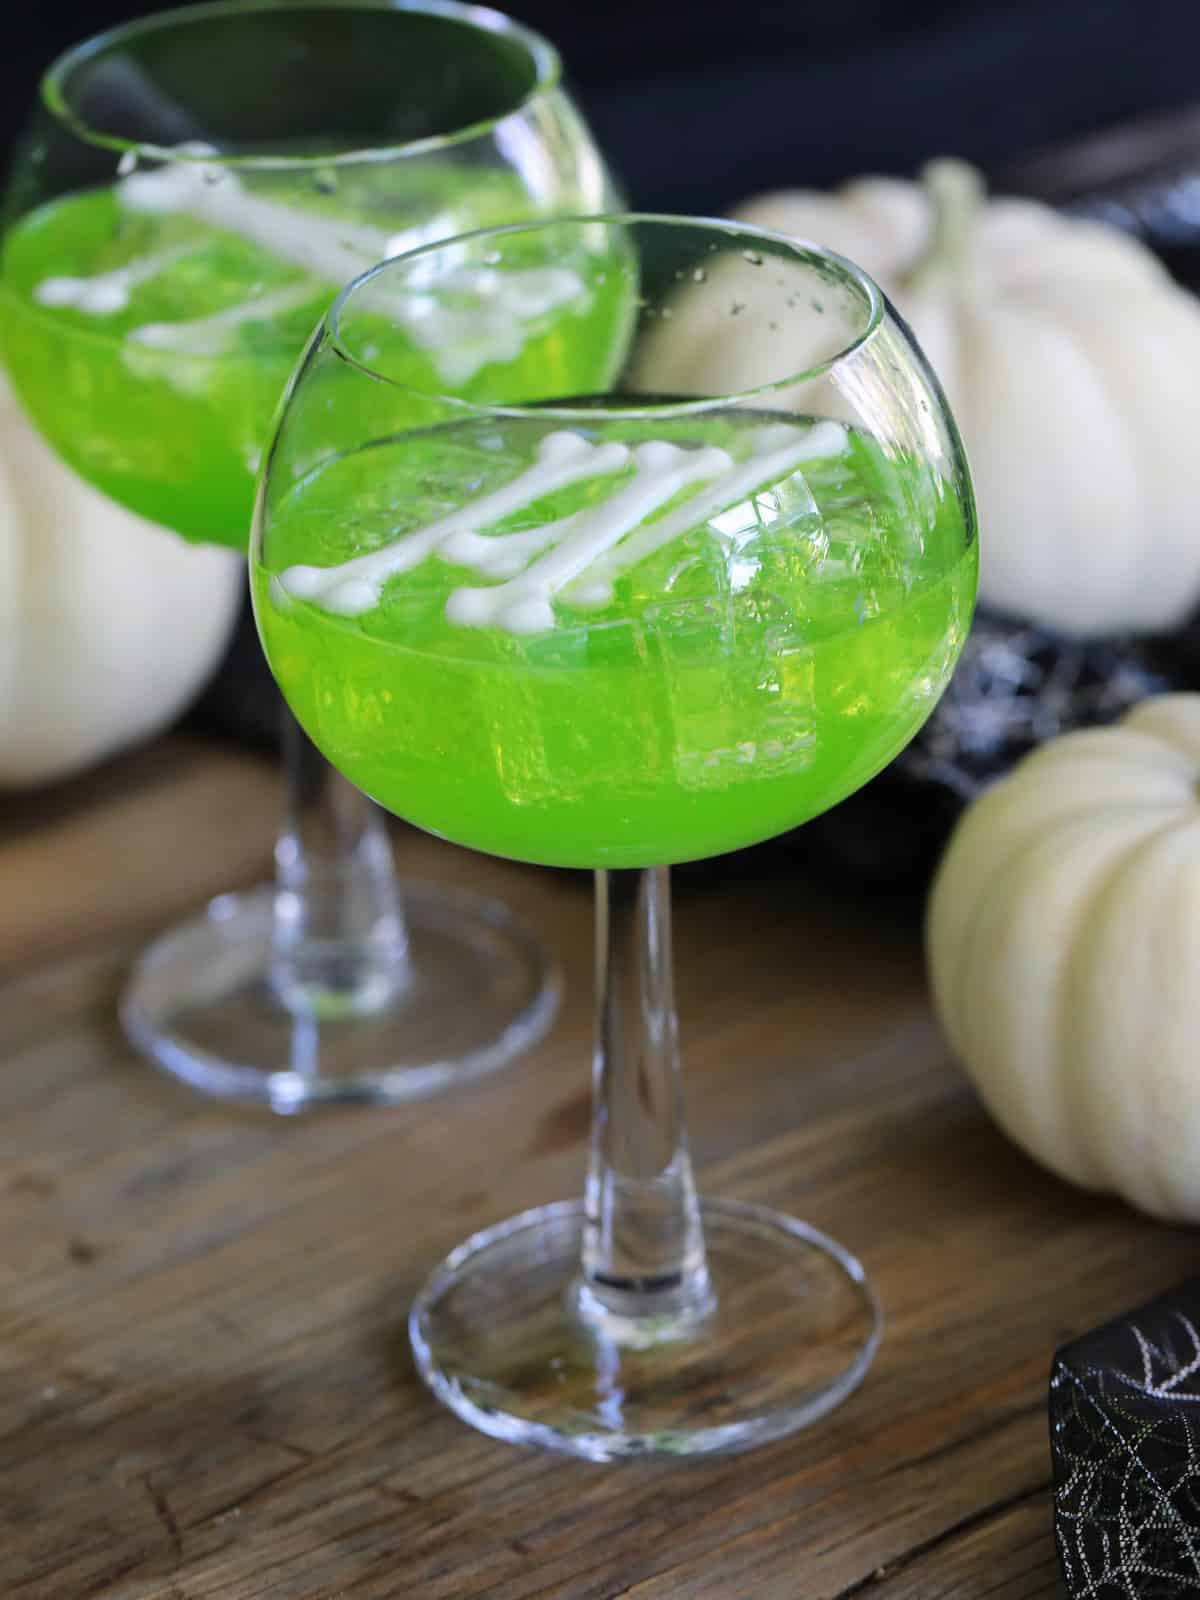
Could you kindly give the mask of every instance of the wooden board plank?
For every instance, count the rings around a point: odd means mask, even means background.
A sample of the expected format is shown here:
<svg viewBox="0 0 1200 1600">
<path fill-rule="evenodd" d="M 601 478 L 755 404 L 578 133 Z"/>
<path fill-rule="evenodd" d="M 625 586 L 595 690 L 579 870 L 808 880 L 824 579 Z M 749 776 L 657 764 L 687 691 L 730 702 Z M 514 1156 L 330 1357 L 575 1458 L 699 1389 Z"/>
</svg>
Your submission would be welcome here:
<svg viewBox="0 0 1200 1600">
<path fill-rule="evenodd" d="M 0 919 L 0 973 L 154 927 L 180 915 L 214 893 L 245 886 L 266 872 L 283 797 L 280 782 L 268 764 L 193 738 L 177 736 L 129 754 L 80 779 L 33 792 L 0 794 L 0 881 L 4 895 L 4 915 Z"/>
<path fill-rule="evenodd" d="M 861 1391 L 813 1430 L 747 1456 L 702 1464 L 597 1469 L 508 1448 L 474 1434 L 436 1406 L 414 1377 L 403 1334 L 407 1303 L 426 1270 L 468 1231 L 579 1186 L 586 1124 L 591 912 L 586 882 L 475 857 L 404 831 L 396 842 L 409 872 L 502 894 L 535 924 L 564 960 L 568 1000 L 554 1034 L 517 1067 L 475 1086 L 408 1108 L 279 1121 L 211 1106 L 158 1077 L 129 1052 L 112 1018 L 131 934 L 259 865 L 274 822 L 275 784 L 259 764 L 190 743 L 159 747 L 38 827 L 0 814 L 0 880 L 9 892 L 0 955 L 12 972 L 0 995 L 0 1589 L 24 1600 L 399 1600 L 767 1600 L 1048 1595 L 1056 1584 L 1049 1533 L 1045 1384 L 1053 1346 L 1183 1276 L 1194 1264 L 1194 1237 L 1057 1184 L 996 1134 L 951 1063 L 927 1009 L 916 931 L 866 903 L 836 902 L 762 875 L 683 895 L 677 912 L 678 980 L 698 1164 L 707 1189 L 784 1206 L 835 1232 L 864 1257 L 890 1319 L 879 1361 Z M 72 898 L 80 861 L 90 898 L 76 919 Z M 242 830 L 204 822 L 216 798 Z M 198 852 L 186 860 L 170 843 L 185 824 Z M 68 851 L 46 847 L 55 829 L 75 839 Z M 144 852 L 158 866 L 113 872 Z"/>
</svg>

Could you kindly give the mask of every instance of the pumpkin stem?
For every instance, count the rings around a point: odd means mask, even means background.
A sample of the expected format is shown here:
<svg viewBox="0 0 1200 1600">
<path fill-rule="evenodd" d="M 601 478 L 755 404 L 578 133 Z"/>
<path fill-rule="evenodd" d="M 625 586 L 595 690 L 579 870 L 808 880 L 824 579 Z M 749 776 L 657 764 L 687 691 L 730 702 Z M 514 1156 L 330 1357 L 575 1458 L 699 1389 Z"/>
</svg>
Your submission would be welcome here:
<svg viewBox="0 0 1200 1600">
<path fill-rule="evenodd" d="M 919 175 L 930 205 L 931 219 L 928 239 L 924 251 L 903 279 L 908 290 L 919 290 L 939 280 L 959 281 L 966 271 L 969 244 L 977 216 L 985 201 L 986 191 L 982 177 L 974 167 L 956 158 L 940 158 L 926 164 Z"/>
</svg>

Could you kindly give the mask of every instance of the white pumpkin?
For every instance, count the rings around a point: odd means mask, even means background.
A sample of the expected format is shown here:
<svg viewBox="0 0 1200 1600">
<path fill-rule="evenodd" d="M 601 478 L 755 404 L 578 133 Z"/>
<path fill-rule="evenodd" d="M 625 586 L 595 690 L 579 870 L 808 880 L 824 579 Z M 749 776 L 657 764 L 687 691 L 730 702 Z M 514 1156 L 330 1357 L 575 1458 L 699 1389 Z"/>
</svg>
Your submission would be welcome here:
<svg viewBox="0 0 1200 1600">
<path fill-rule="evenodd" d="M 1144 1210 L 1169 1219 L 1200 1219 L 1200 693 L 1149 698 L 1113 727 L 1070 733 L 1041 747 L 975 802 L 959 821 L 936 877 L 928 912 L 927 951 L 935 1004 L 949 1040 L 997 1121 L 1026 1150 L 1061 1176 L 1089 1188 L 1114 1191 Z"/>
<path fill-rule="evenodd" d="M 229 637 L 244 584 L 244 561 L 228 549 L 194 546 L 116 506 L 69 471 L 37 435 L 0 379 L 0 787 L 20 787 L 71 773 L 167 725 L 196 694 L 218 662 Z"/>
<path fill-rule="evenodd" d="M 926 169 L 921 184 L 867 177 L 831 194 L 801 191 L 771 193 L 738 207 L 735 216 L 828 247 L 853 259 L 877 279 L 911 325 L 946 389 L 971 462 L 980 518 L 980 599 L 1003 611 L 1075 634 L 1167 630 L 1180 622 L 1200 599 L 1200 453 L 1194 436 L 1200 409 L 1200 302 L 1174 284 L 1150 250 L 1111 227 L 1066 217 L 1037 202 L 1009 197 L 985 201 L 979 175 L 959 161 L 940 161 Z M 753 344 L 769 340 L 777 351 L 787 331 L 754 326 L 750 304 L 717 344 L 702 345 L 681 377 L 738 386 L 738 368 L 762 375 Z M 684 350 L 690 334 L 682 325 L 674 335 Z"/>
</svg>

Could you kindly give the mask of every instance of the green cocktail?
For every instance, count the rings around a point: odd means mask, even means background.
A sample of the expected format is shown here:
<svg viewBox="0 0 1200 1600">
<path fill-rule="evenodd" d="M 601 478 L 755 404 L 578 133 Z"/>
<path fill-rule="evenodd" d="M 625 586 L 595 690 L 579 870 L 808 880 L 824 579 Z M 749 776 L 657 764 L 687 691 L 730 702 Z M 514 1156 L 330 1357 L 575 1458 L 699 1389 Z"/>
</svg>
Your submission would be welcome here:
<svg viewBox="0 0 1200 1600">
<path fill-rule="evenodd" d="M 858 1260 L 818 1229 L 769 1207 L 753 1183 L 736 1201 L 698 1199 L 684 1123 L 670 957 L 669 864 L 734 849 L 795 827 L 857 788 L 897 753 L 932 708 L 961 648 L 974 600 L 977 551 L 972 493 L 960 441 L 928 363 L 860 270 L 826 251 L 729 221 L 629 215 L 539 222 L 433 245 L 387 263 L 343 290 L 288 391 L 256 502 L 250 566 L 256 615 L 271 667 L 299 720 L 333 763 L 392 811 L 443 836 L 515 859 L 597 869 L 594 1115 L 584 1193 L 487 1226 L 456 1247 L 426 1280 L 409 1317 L 415 1367 L 445 1405 L 491 1436 L 597 1460 L 720 1453 L 768 1442 L 823 1415 L 862 1380 L 880 1339 L 879 1309 Z M 479 327 L 503 324 L 511 280 L 542 261 L 587 282 L 593 308 L 604 278 L 624 283 L 630 305 L 603 384 L 517 389 L 499 365 L 474 402 L 415 382 L 385 333 L 432 284 L 470 284 L 440 328 L 443 363 L 473 362 Z M 787 1001 L 789 966 L 820 965 L 802 923 L 789 943 L 784 916 L 799 888 L 784 880 L 767 968 Z M 747 1067 L 744 1090 L 788 1070 L 779 1058 Z"/>
<path fill-rule="evenodd" d="M 397 169 L 394 164 L 330 167 L 313 175 L 257 175 L 253 194 L 238 173 L 197 159 L 128 175 L 114 184 L 49 202 L 20 219 L 4 241 L 0 287 L 0 350 L 26 407 L 44 435 L 75 470 L 120 503 L 192 539 L 246 546 L 255 480 L 273 413 L 305 341 L 340 285 L 378 260 L 429 239 L 526 217 L 536 207 L 517 173 L 446 164 Z M 415 337 L 411 348 L 411 377 L 421 387 L 445 381 Z M 389 229 L 377 219 L 408 215 L 411 225 Z M 476 373 L 452 386 L 470 395 Z"/>
<path fill-rule="evenodd" d="M 72 468 L 115 501 L 190 540 L 246 549 L 257 477 L 277 408 L 314 329 L 341 286 L 386 258 L 449 235 L 537 216 L 600 212 L 611 190 L 601 156 L 560 82 L 560 61 L 548 42 L 487 7 L 450 0 L 208 0 L 123 24 L 68 51 L 45 74 L 31 122 L 15 150 L 0 225 L 0 357 L 39 431 Z M 288 1113 L 323 1103 L 405 1100 L 504 1065 L 544 1032 L 557 1006 L 556 978 L 537 941 L 492 897 L 396 883 L 383 822 L 364 798 L 314 758 L 289 716 L 283 729 L 289 796 L 271 884 L 220 899 L 159 937 L 140 960 L 120 1004 L 123 1024 L 136 1045 L 174 1075 L 219 1098 L 251 1099 Z M 505 280 L 491 319 L 461 314 L 488 263 L 466 278 L 451 272 L 376 319 L 393 365 L 420 390 L 471 396 L 498 371 L 530 397 L 604 385 L 626 316 L 613 296 L 544 253 Z M 321 418 L 353 427 L 360 404 L 347 360 L 322 394 Z M 393 427 L 420 425 L 424 405 L 411 397 L 388 409 Z"/>
<path fill-rule="evenodd" d="M 698 418 L 622 420 L 613 413 L 570 429 L 535 414 L 453 424 L 340 455 L 306 476 L 276 505 L 253 581 L 259 625 L 272 668 L 299 720 L 330 760 L 388 809 L 454 840 L 507 857 L 577 867 L 661 865 L 728 851 L 800 824 L 861 785 L 906 743 L 937 700 L 960 648 L 974 601 L 976 546 L 966 535 L 964 506 L 926 463 L 887 452 L 870 436 L 843 425 L 731 410 Z"/>
</svg>

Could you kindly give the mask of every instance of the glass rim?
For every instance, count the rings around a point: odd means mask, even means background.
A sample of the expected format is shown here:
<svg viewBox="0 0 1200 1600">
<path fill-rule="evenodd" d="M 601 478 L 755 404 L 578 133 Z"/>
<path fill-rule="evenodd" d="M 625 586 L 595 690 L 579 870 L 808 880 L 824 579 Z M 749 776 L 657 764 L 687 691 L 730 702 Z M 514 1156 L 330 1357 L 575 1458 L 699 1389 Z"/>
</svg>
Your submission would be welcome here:
<svg viewBox="0 0 1200 1600">
<path fill-rule="evenodd" d="M 539 418 L 578 423 L 596 420 L 597 410 L 551 402 L 505 404 L 473 401 L 437 390 L 417 388 L 371 366 L 347 348 L 341 324 L 342 314 L 353 299 L 381 274 L 453 246 L 562 227 L 655 225 L 723 234 L 726 239 L 781 246 L 796 260 L 816 258 L 833 267 L 862 293 L 867 308 L 864 324 L 838 351 L 812 365 L 749 388 L 691 399 L 639 405 L 633 395 L 628 406 L 613 404 L 610 410 L 625 419 L 669 419 L 734 406 L 823 377 L 861 350 L 883 324 L 887 305 L 882 291 L 868 273 L 848 258 L 821 244 L 734 219 L 649 212 L 619 212 L 545 217 L 484 228 L 430 242 L 377 264 L 341 288 L 322 319 L 309 348 L 327 340 L 337 357 L 369 378 L 414 396 L 437 402 L 470 417 L 526 417 L 535 406 Z"/>
<path fill-rule="evenodd" d="M 40 79 L 39 98 L 48 113 L 84 143 L 120 154 L 143 155 L 155 161 L 215 165 L 242 170 L 305 170 L 424 155 L 468 143 L 492 132 L 562 85 L 561 59 L 555 46 L 543 35 L 494 8 L 459 0 L 205 0 L 199 4 L 174 6 L 115 25 L 72 46 L 55 58 Z M 536 74 L 531 89 L 509 109 L 446 133 L 397 143 L 360 146 L 345 150 L 307 155 L 230 154 L 151 143 L 99 132 L 74 113 L 65 94 L 66 79 L 76 70 L 124 41 L 168 27 L 179 27 L 207 19 L 257 13 L 277 15 L 314 10 L 366 11 L 411 13 L 440 18 L 478 31 L 514 40 L 525 49 Z"/>
</svg>

